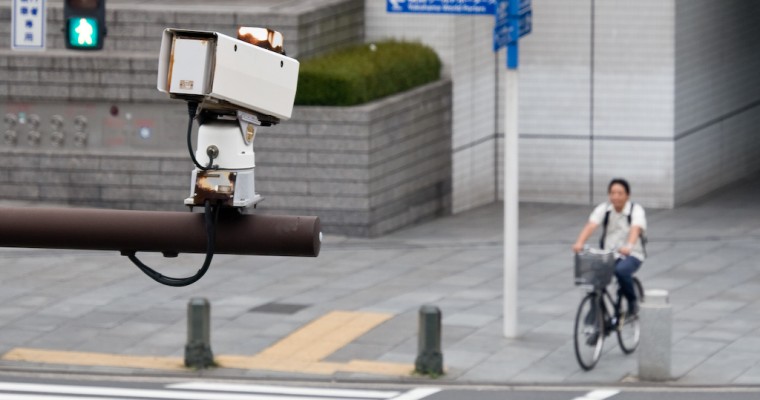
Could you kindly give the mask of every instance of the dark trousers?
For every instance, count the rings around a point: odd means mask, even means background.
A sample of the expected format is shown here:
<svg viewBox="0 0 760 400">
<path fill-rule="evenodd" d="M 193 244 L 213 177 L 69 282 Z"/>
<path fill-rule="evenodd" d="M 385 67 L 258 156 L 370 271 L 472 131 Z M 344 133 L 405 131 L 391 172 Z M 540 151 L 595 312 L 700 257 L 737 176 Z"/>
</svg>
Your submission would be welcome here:
<svg viewBox="0 0 760 400">
<path fill-rule="evenodd" d="M 616 262 L 615 274 L 620 286 L 621 291 L 631 305 L 637 301 L 637 300 L 633 282 L 633 274 L 638 270 L 641 265 L 641 260 L 631 256 L 618 259 Z"/>
</svg>

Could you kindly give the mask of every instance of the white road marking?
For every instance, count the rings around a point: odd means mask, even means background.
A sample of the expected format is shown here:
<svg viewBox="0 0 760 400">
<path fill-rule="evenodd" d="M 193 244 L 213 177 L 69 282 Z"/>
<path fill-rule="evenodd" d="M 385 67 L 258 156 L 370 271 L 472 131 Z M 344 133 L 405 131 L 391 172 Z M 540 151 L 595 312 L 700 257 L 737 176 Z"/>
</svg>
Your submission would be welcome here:
<svg viewBox="0 0 760 400">
<path fill-rule="evenodd" d="M 184 383 L 167 385 L 166 388 L 171 389 L 198 390 L 226 392 L 258 393 L 295 395 L 308 396 L 338 397 L 376 399 L 389 399 L 399 395 L 400 391 L 383 391 L 336 389 L 314 388 L 299 387 L 273 386 L 217 383 L 205 382 L 193 382 L 189 383 Z"/>
<path fill-rule="evenodd" d="M 39 394 L 0 394 L 0 400 L 76 400 L 82 398 L 78 398 L 66 396 L 47 395 Z M 125 400 L 124 398 L 102 397 L 95 397 L 91 400 Z"/>
<path fill-rule="evenodd" d="M 592 391 L 581 397 L 577 397 L 573 400 L 603 400 L 613 396 L 621 392 L 619 390 L 608 389 L 606 390 L 598 390 Z"/>
<path fill-rule="evenodd" d="M 437 388 L 417 388 L 404 393 L 399 396 L 392 399 L 393 400 L 419 400 L 441 391 L 441 389 Z"/>
<path fill-rule="evenodd" d="M 242 394 L 178 391 L 120 388 L 89 386 L 73 386 L 46 384 L 33 384 L 0 382 L 0 391 L 62 394 L 71 395 L 80 395 L 114 397 L 122 397 L 182 400 L 317 400 L 344 400 L 345 398 L 332 399 L 324 397 L 287 396 L 271 395 Z"/>
</svg>

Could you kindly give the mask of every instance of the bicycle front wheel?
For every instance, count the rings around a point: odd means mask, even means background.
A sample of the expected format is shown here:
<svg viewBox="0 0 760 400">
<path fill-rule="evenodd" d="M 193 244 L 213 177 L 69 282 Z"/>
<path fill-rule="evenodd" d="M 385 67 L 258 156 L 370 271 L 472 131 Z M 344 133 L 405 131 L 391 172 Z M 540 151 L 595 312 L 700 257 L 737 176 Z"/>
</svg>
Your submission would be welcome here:
<svg viewBox="0 0 760 400">
<path fill-rule="evenodd" d="M 574 344 L 576 357 L 579 364 L 584 370 L 591 370 L 596 364 L 601 356 L 604 339 L 604 321 L 599 297 L 594 293 L 588 293 L 580 303 L 575 320 Z"/>
<path fill-rule="evenodd" d="M 622 351 L 626 354 L 630 354 L 637 348 L 640 338 L 640 326 L 638 316 L 631 316 L 627 315 L 628 306 L 628 302 L 625 296 L 621 296 L 620 303 L 620 319 L 618 323 L 617 332 L 618 341 Z M 634 277 L 634 291 L 639 302 L 643 302 L 644 298 L 643 289 L 642 285 L 638 279 Z"/>
</svg>

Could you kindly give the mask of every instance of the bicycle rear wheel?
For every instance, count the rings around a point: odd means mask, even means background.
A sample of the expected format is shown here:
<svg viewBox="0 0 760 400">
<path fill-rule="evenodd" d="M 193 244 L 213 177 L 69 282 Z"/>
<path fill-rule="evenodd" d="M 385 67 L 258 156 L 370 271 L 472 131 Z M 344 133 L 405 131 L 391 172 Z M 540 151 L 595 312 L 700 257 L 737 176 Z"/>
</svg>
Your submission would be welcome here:
<svg viewBox="0 0 760 400">
<path fill-rule="evenodd" d="M 589 293 L 584 297 L 579 306 L 575 320 L 574 344 L 576 357 L 579 364 L 584 370 L 591 370 L 596 364 L 601 356 L 604 340 L 604 331 L 603 329 L 604 321 L 600 299 L 595 293 Z"/>
<path fill-rule="evenodd" d="M 630 354 L 637 348 L 640 338 L 640 328 L 638 316 L 627 316 L 628 305 L 628 301 L 625 296 L 621 296 L 620 301 L 620 318 L 618 322 L 617 331 L 618 341 L 622 350 L 626 354 Z M 633 279 L 636 296 L 639 302 L 643 302 L 644 298 L 643 286 L 639 280 L 634 277 Z"/>
</svg>

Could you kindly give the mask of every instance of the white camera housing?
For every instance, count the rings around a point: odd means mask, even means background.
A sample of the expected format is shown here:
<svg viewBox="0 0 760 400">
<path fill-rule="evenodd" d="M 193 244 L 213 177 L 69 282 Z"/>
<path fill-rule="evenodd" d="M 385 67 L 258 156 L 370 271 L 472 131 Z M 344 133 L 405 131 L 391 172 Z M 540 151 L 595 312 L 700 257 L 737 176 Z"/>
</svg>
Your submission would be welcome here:
<svg viewBox="0 0 760 400">
<path fill-rule="evenodd" d="M 178 29 L 169 28 L 164 30 L 159 58 L 157 89 L 177 98 L 199 102 L 204 109 L 217 109 L 230 112 L 241 111 L 257 115 L 263 122 L 276 123 L 291 117 L 298 82 L 299 62 L 289 57 L 216 32 Z"/>
</svg>

